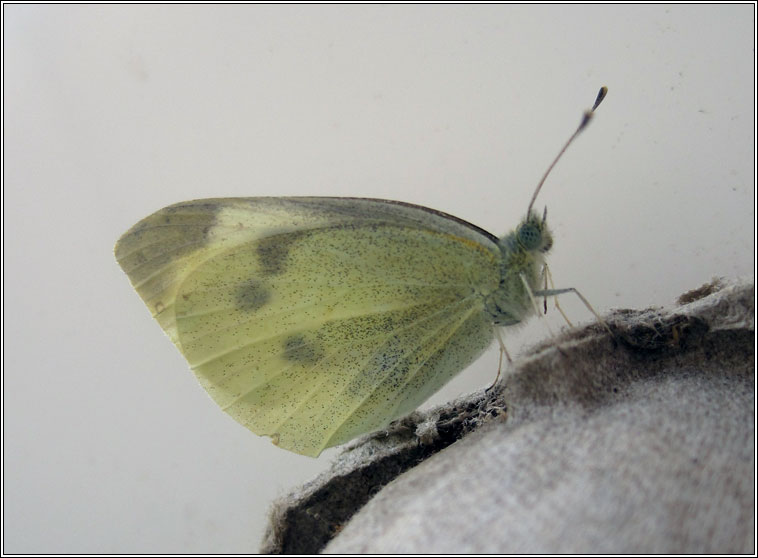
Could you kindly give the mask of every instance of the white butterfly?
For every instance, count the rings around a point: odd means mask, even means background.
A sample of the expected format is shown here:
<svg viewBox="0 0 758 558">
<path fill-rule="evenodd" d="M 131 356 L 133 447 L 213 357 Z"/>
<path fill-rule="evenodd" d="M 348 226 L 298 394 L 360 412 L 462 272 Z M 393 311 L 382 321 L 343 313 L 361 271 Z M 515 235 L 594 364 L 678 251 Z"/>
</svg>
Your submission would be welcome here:
<svg viewBox="0 0 758 558">
<path fill-rule="evenodd" d="M 351 198 L 237 198 L 196 200 L 169 206 L 140 221 L 119 239 L 114 252 L 118 261 L 159 323 L 188 361 L 201 384 L 224 411 L 257 434 L 270 436 L 280 447 L 314 457 L 325 449 L 386 425 L 414 409 L 481 354 L 493 339 L 495 327 L 516 324 L 535 312 L 534 296 L 553 295 L 567 290 L 538 290 L 545 257 L 553 242 L 544 219 L 531 210 L 539 185 L 522 223 L 502 239 L 458 218 L 427 208 L 394 201 Z M 588 115 L 572 138 L 587 124 Z"/>
</svg>

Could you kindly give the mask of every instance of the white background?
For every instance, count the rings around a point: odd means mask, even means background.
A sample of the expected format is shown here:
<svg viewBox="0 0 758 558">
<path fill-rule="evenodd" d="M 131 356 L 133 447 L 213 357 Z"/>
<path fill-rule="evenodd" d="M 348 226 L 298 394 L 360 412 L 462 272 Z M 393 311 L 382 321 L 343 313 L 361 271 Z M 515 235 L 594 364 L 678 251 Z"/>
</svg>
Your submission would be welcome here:
<svg viewBox="0 0 758 558">
<path fill-rule="evenodd" d="M 188 552 L 249 552 L 257 550 L 270 500 L 327 467 L 335 449 L 316 460 L 282 451 L 238 425 L 215 406 L 196 383 L 186 363 L 153 320 L 112 257 L 112 246 L 122 232 L 153 211 L 177 201 L 214 196 L 323 195 L 398 199 L 447 211 L 500 235 L 518 224 L 538 179 L 604 83 L 611 91 L 593 122 L 560 163 L 539 197 L 538 208 L 547 204 L 556 242 L 549 262 L 557 285 L 578 287 L 602 313 L 614 308 L 672 304 L 677 295 L 716 276 L 754 276 L 754 7 L 750 5 L 698 6 L 404 6 L 4 5 L 4 284 L 4 551 L 9 553 Z M 497 371 L 495 349 L 454 380 L 437 401 L 485 386 Z M 540 323 L 507 338 L 512 354 L 548 334 Z M 567 297 L 563 304 L 580 323 L 592 317 Z"/>
</svg>

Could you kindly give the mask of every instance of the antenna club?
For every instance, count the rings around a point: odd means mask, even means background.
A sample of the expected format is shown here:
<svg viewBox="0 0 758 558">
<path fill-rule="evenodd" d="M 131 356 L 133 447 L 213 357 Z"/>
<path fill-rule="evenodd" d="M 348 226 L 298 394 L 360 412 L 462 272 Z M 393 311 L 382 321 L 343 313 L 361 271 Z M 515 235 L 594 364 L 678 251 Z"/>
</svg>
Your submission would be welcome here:
<svg viewBox="0 0 758 558">
<path fill-rule="evenodd" d="M 594 111 L 600 104 L 605 98 L 608 92 L 608 90 L 607 86 L 602 86 L 599 91 L 595 101 L 592 108 L 593 113 Z"/>
</svg>

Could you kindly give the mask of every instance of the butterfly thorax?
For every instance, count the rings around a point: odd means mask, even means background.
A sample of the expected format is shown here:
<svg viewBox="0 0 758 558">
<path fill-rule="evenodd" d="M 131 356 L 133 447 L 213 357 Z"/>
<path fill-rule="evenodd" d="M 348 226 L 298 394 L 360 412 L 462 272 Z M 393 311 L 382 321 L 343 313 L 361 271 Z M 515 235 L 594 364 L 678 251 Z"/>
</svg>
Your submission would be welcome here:
<svg viewBox="0 0 758 558">
<path fill-rule="evenodd" d="M 517 228 L 499 239 L 498 244 L 501 250 L 500 281 L 498 288 L 485 299 L 485 311 L 491 315 L 496 325 L 505 326 L 518 323 L 534 313 L 534 306 L 523 282 L 528 284 L 532 292 L 540 289 L 540 282 L 546 254 L 552 246 L 552 236 L 547 227 L 545 217 L 541 218 L 533 211 Z"/>
</svg>

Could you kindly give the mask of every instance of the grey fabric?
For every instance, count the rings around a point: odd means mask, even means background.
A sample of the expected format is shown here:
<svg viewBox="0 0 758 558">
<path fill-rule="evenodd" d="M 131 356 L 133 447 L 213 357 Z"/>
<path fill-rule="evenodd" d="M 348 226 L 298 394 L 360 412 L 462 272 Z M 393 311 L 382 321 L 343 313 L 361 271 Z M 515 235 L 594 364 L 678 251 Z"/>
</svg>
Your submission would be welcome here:
<svg viewBox="0 0 758 558">
<path fill-rule="evenodd" d="M 715 282 L 683 296 L 675 310 L 623 311 L 607 317 L 613 337 L 598 325 L 569 332 L 564 338 L 538 346 L 528 357 L 517 362 L 502 384 L 487 393 L 477 393 L 423 415 L 417 414 L 387 433 L 361 441 L 339 457 L 330 471 L 276 505 L 263 551 L 316 552 L 331 539 L 324 551 L 338 553 L 648 553 L 754 553 L 754 389 L 754 288 L 752 283 L 723 284 Z"/>
</svg>

